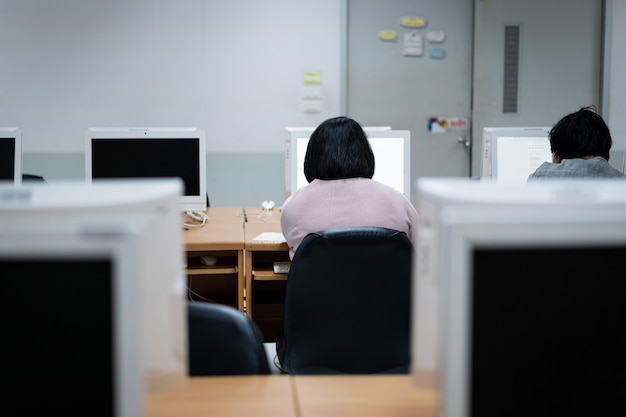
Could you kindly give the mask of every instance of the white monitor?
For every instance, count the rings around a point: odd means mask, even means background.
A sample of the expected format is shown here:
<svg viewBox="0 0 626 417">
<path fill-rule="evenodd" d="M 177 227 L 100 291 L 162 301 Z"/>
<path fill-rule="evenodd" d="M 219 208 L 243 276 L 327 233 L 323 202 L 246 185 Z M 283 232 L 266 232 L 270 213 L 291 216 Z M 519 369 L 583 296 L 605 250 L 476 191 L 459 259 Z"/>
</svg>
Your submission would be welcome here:
<svg viewBox="0 0 626 417">
<path fill-rule="evenodd" d="M 58 309 L 71 309 L 71 314 L 98 316 L 91 309 L 112 302 L 114 353 L 117 367 L 114 371 L 115 394 L 133 403 L 137 383 L 134 373 L 139 366 L 141 384 L 151 391 L 182 387 L 187 379 L 187 341 L 184 262 L 184 250 L 179 202 L 183 187 L 181 180 L 171 179 L 103 180 L 93 184 L 86 184 L 82 181 L 57 182 L 53 184 L 30 183 L 17 187 L 0 186 L 0 267 L 21 274 L 20 278 L 28 281 L 28 294 L 20 299 L 23 311 L 15 311 L 10 320 L 23 319 L 28 326 L 37 325 L 37 317 L 22 317 L 27 308 L 39 309 L 37 303 L 49 303 L 40 314 L 51 314 Z M 97 382 L 96 368 L 103 364 L 93 363 L 94 371 L 84 380 L 69 381 L 67 386 L 59 381 L 60 376 L 47 378 L 38 370 L 28 371 L 28 363 L 16 363 L 31 387 L 34 374 L 43 385 L 39 391 L 61 389 L 65 400 L 70 386 Z M 81 333 L 94 330 L 75 328 L 51 339 L 62 346 L 81 341 Z M 113 287 L 110 301 L 96 290 L 96 285 L 107 285 L 104 281 L 99 284 L 88 280 L 93 278 L 106 279 Z M 72 363 L 69 346 L 67 353 L 56 358 L 61 369 L 67 369 Z M 39 341 L 43 350 L 52 341 L 43 336 Z M 79 359 L 83 361 L 96 361 L 97 355 Z M 72 389 L 71 401 L 78 400 L 78 394 Z M 66 282 L 87 281 L 74 286 Z M 69 371 L 62 377 L 71 379 Z M 11 260 L 24 260 L 17 265 Z M 3 271 L 0 275 L 4 280 L 7 276 Z M 50 298 L 43 295 L 51 290 Z M 78 321 L 74 325 L 87 325 Z M 142 415 L 125 413 L 116 415 Z M 125 394 L 118 392 L 121 386 Z"/>
<path fill-rule="evenodd" d="M 526 182 L 529 176 L 535 169 L 544 162 L 552 162 L 552 155 L 549 138 L 550 127 L 484 127 L 483 132 L 481 167 L 481 178 L 491 178 L 498 181 L 517 182 Z"/>
<path fill-rule="evenodd" d="M 373 179 L 396 189 L 410 199 L 410 131 L 404 130 L 392 130 L 385 127 L 363 127 L 371 146 L 375 159 L 375 171 Z M 296 190 L 308 184 L 304 174 L 304 160 L 310 136 L 314 129 L 295 129 L 287 128 L 286 135 L 285 160 L 285 172 L 286 196 L 293 194 Z"/>
<path fill-rule="evenodd" d="M 85 135 L 85 176 L 88 182 L 102 179 L 119 178 L 153 178 L 178 177 L 182 179 L 184 184 L 184 192 L 180 199 L 180 207 L 182 211 L 205 211 L 207 206 L 206 165 L 206 143 L 205 132 L 194 128 L 140 127 L 114 128 L 89 128 Z"/>
<path fill-rule="evenodd" d="M 0 182 L 10 182 L 16 185 L 22 184 L 22 134 L 21 129 L 9 127 L 7 128 L 0 128 Z"/>
<path fill-rule="evenodd" d="M 626 283 L 621 277 L 626 256 L 626 183 L 602 180 L 554 180 L 540 183 L 518 184 L 434 178 L 417 180 L 416 204 L 420 217 L 417 229 L 413 293 L 412 345 L 412 372 L 416 385 L 436 387 L 439 400 L 437 414 L 442 417 L 473 417 L 489 415 L 526 416 L 534 414 L 541 403 L 542 415 L 594 415 L 600 406 L 605 415 L 623 397 L 626 341 L 622 332 L 626 324 L 626 311 L 623 307 Z"/>
<path fill-rule="evenodd" d="M 285 198 L 289 197 L 297 188 L 297 172 L 300 162 L 300 167 L 303 167 L 303 157 L 298 154 L 297 144 L 299 139 L 302 140 L 307 140 L 315 129 L 315 127 L 285 127 L 285 149 L 284 153 L 285 159 Z"/>
</svg>

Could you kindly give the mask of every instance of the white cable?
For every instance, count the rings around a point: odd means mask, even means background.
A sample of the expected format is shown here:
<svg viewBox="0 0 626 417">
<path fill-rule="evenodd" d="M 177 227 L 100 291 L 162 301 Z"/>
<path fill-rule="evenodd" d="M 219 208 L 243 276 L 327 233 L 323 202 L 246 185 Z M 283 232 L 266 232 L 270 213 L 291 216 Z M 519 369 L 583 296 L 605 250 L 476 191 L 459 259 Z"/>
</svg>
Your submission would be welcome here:
<svg viewBox="0 0 626 417">
<path fill-rule="evenodd" d="M 197 223 L 189 223 L 185 222 L 184 221 L 183 226 L 190 227 L 203 227 L 206 223 L 208 220 L 208 215 L 205 213 L 201 211 L 187 211 L 184 213 L 188 216 L 187 217 Z"/>
</svg>

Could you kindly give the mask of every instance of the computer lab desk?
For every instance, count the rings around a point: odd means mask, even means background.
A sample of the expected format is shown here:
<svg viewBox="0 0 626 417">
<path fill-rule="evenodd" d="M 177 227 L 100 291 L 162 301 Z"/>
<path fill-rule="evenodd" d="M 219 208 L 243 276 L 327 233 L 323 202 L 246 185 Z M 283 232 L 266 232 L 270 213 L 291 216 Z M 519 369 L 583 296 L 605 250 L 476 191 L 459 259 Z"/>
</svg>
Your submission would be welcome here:
<svg viewBox="0 0 626 417">
<path fill-rule="evenodd" d="M 284 302 L 287 274 L 275 274 L 273 270 L 273 261 L 289 261 L 288 246 L 283 239 L 271 240 L 254 240 L 263 233 L 281 234 L 280 218 L 281 214 L 280 209 L 266 210 L 259 208 L 245 207 L 246 219 L 244 229 L 245 241 L 246 313 L 261 327 L 265 340 L 274 341 L 283 325 L 284 309 Z"/>
<path fill-rule="evenodd" d="M 184 240 L 186 255 L 186 270 L 190 299 L 206 299 L 220 303 L 230 305 L 244 312 L 244 222 L 243 209 L 239 207 L 209 207 L 205 212 L 208 216 L 206 224 L 199 227 L 190 227 L 184 233 Z M 208 254 L 217 256 L 218 262 L 213 266 L 205 266 L 199 260 L 199 256 Z M 183 221 L 189 220 L 183 217 Z"/>
<path fill-rule="evenodd" d="M 254 240 L 261 233 L 281 233 L 279 209 L 265 211 L 259 207 L 209 207 L 206 212 L 208 219 L 203 227 L 191 227 L 183 233 L 187 260 L 186 271 L 190 299 L 211 301 L 233 306 L 247 313 L 260 327 L 266 340 L 274 340 L 282 327 L 283 319 L 284 296 L 287 274 L 274 274 L 272 266 L 274 261 L 289 261 L 288 246 L 284 241 Z M 200 263 L 199 256 L 209 254 L 218 257 L 216 266 L 207 266 Z"/>
<path fill-rule="evenodd" d="M 284 417 L 290 416 L 307 417 L 431 417 L 435 415 L 437 395 L 435 391 L 414 386 L 410 375 L 335 375 L 305 376 L 266 375 L 254 376 L 191 377 L 184 388 L 172 391 L 147 393 L 146 409 L 148 417 L 203 417 L 207 416 Z"/>
</svg>

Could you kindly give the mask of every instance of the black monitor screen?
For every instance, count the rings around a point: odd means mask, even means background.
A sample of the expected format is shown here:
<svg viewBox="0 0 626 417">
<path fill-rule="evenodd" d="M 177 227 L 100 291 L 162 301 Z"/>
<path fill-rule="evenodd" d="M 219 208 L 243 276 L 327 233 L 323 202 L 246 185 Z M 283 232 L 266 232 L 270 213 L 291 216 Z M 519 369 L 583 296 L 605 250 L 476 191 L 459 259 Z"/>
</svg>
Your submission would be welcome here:
<svg viewBox="0 0 626 417">
<path fill-rule="evenodd" d="M 626 246 L 610 247 L 540 248 L 508 248 L 476 249 L 473 255 L 473 291 L 471 303 L 469 403 L 470 417 L 557 416 L 626 415 L 626 281 L 624 274 Z"/>
<path fill-rule="evenodd" d="M 0 138 L 0 180 L 9 180 L 13 181 L 15 172 L 15 160 L 16 144 L 14 138 Z"/>
<path fill-rule="evenodd" d="M 183 180 L 186 196 L 200 196 L 200 146 L 198 138 L 155 139 L 132 139 L 128 138 L 120 139 L 95 139 L 91 140 L 92 179 L 117 178 L 157 178 L 178 177 Z"/>
<path fill-rule="evenodd" d="M 83 416 L 87 415 L 114 416 L 115 406 L 113 353 L 115 344 L 112 301 L 112 265 L 110 260 L 38 259 L 33 258 L 20 260 L 0 259 L 0 277 L 3 287 L 0 293 L 0 319 L 2 323 L 2 348 L 3 410 L 6 415 L 44 415 Z"/>
</svg>

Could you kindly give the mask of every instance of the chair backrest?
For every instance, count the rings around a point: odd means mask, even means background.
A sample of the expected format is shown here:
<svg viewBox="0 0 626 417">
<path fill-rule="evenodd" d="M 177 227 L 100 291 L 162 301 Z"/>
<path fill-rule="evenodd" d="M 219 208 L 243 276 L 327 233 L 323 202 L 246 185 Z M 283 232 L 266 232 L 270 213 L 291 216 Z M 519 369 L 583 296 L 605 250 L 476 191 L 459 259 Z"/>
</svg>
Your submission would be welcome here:
<svg viewBox="0 0 626 417">
<path fill-rule="evenodd" d="M 359 227 L 327 230 L 309 234 L 299 246 L 292 261 L 286 287 L 284 331 L 277 340 L 277 354 L 283 370 L 291 374 L 322 374 L 345 373 L 360 374 L 383 373 L 409 373 L 410 350 L 411 271 L 414 247 L 405 233 L 390 229 L 377 227 Z"/>
<path fill-rule="evenodd" d="M 214 303 L 195 301 L 188 301 L 188 363 L 190 376 L 229 375 L 269 374 L 270 370 L 261 332 L 256 324 L 244 313 L 232 307 Z"/>
</svg>

